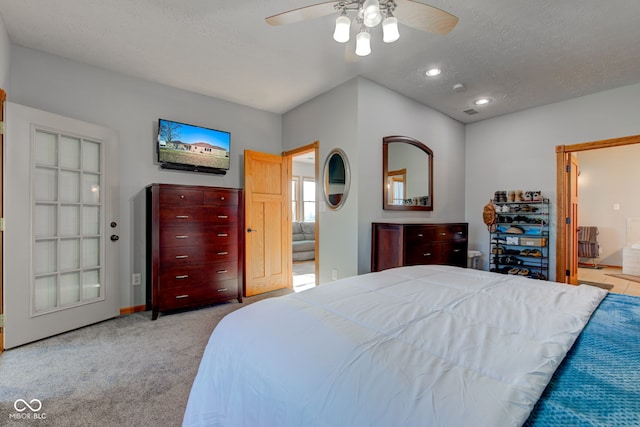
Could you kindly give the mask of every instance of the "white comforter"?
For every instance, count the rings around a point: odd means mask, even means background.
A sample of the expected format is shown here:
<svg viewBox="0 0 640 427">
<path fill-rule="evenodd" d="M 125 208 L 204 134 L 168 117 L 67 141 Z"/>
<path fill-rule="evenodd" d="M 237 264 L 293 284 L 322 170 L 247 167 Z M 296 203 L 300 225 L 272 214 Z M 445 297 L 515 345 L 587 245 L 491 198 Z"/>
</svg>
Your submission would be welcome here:
<svg viewBox="0 0 640 427">
<path fill-rule="evenodd" d="M 300 293 L 260 301 L 227 315 L 214 330 L 206 349 L 190 395 L 184 418 L 184 426 L 453 426 L 518 426 L 523 423 L 557 367 L 606 293 L 603 289 L 582 285 L 577 287 L 475 270 L 444 266 L 416 266 L 383 271 L 340 280 Z"/>
</svg>

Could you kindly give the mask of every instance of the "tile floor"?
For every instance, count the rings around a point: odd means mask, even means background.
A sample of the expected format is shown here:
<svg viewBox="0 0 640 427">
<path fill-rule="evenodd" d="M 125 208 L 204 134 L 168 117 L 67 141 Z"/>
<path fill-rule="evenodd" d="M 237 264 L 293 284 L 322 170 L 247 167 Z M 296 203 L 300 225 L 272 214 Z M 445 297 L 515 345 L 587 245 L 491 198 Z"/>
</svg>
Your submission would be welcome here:
<svg viewBox="0 0 640 427">
<path fill-rule="evenodd" d="M 606 274 L 622 274 L 622 268 L 608 267 L 604 267 L 600 269 L 585 268 L 579 267 L 578 272 L 578 282 L 582 280 L 601 283 L 612 284 L 615 286 L 609 292 L 639 296 L 640 296 L 640 282 L 631 281 L 610 276 Z"/>
</svg>

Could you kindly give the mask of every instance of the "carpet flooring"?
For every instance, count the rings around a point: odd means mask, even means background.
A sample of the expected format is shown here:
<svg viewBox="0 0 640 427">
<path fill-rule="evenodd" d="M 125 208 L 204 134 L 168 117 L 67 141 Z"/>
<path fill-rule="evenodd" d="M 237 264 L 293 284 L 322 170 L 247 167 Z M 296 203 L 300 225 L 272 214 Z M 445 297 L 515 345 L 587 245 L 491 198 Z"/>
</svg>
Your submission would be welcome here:
<svg viewBox="0 0 640 427">
<path fill-rule="evenodd" d="M 625 274 L 606 274 L 609 276 L 636 282 L 640 283 L 640 276 Z"/>
<path fill-rule="evenodd" d="M 189 311 L 160 316 L 156 321 L 151 321 L 150 311 L 130 314 L 6 351 L 0 357 L 0 426 L 45 425 L 49 427 L 102 426 L 180 426 L 187 399 L 209 336 L 220 319 L 230 312 L 264 298 L 283 295 L 292 291 L 285 289 L 254 297 L 245 298 L 243 303 L 231 302 Z M 41 402 L 40 411 L 26 410 L 20 399 L 32 403 L 34 398 Z"/>
</svg>

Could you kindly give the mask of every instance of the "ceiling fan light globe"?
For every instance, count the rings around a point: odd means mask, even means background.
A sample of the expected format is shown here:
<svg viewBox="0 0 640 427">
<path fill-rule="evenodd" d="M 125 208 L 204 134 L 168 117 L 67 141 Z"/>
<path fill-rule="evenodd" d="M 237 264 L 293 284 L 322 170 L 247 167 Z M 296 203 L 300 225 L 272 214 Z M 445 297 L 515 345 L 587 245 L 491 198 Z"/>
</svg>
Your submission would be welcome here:
<svg viewBox="0 0 640 427">
<path fill-rule="evenodd" d="M 362 6 L 363 16 L 363 23 L 368 27 L 374 27 L 379 24 L 382 20 L 382 15 L 380 11 L 380 6 L 378 0 L 366 0 Z"/>
<path fill-rule="evenodd" d="M 382 24 L 383 32 L 383 41 L 386 43 L 392 43 L 398 40 L 400 36 L 398 28 L 398 23 L 397 18 L 393 17 L 394 16 L 390 16 L 384 19 Z"/>
<path fill-rule="evenodd" d="M 371 53 L 370 40 L 370 35 L 367 31 L 362 31 L 357 34 L 356 39 L 356 48 L 355 53 L 359 56 L 366 56 Z"/>
<path fill-rule="evenodd" d="M 334 40 L 340 43 L 345 43 L 349 41 L 350 35 L 350 29 L 351 21 L 348 16 L 344 15 L 340 15 L 336 20 L 335 30 L 333 36 Z"/>
</svg>

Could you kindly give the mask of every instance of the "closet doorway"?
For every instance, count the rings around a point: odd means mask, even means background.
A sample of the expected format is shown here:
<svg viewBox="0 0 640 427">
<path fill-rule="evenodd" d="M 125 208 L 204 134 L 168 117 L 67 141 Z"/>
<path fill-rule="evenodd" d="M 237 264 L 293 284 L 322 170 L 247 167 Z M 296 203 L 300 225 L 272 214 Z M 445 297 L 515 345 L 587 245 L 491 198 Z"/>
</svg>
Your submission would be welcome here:
<svg viewBox="0 0 640 427">
<path fill-rule="evenodd" d="M 319 262 L 319 232 L 318 209 L 320 197 L 319 170 L 318 160 L 319 142 L 317 141 L 311 144 L 283 153 L 283 155 L 291 158 L 292 166 L 291 198 L 292 218 L 292 259 L 293 287 L 294 291 L 299 292 L 317 285 Z"/>
<path fill-rule="evenodd" d="M 577 170 L 571 165 L 575 158 L 574 154 L 584 151 L 622 146 L 634 144 L 640 144 L 640 135 L 563 146 L 556 146 L 557 182 L 557 208 L 556 281 L 566 283 L 577 284 L 578 274 L 577 228 L 579 224 L 578 220 L 577 199 Z"/>
</svg>

